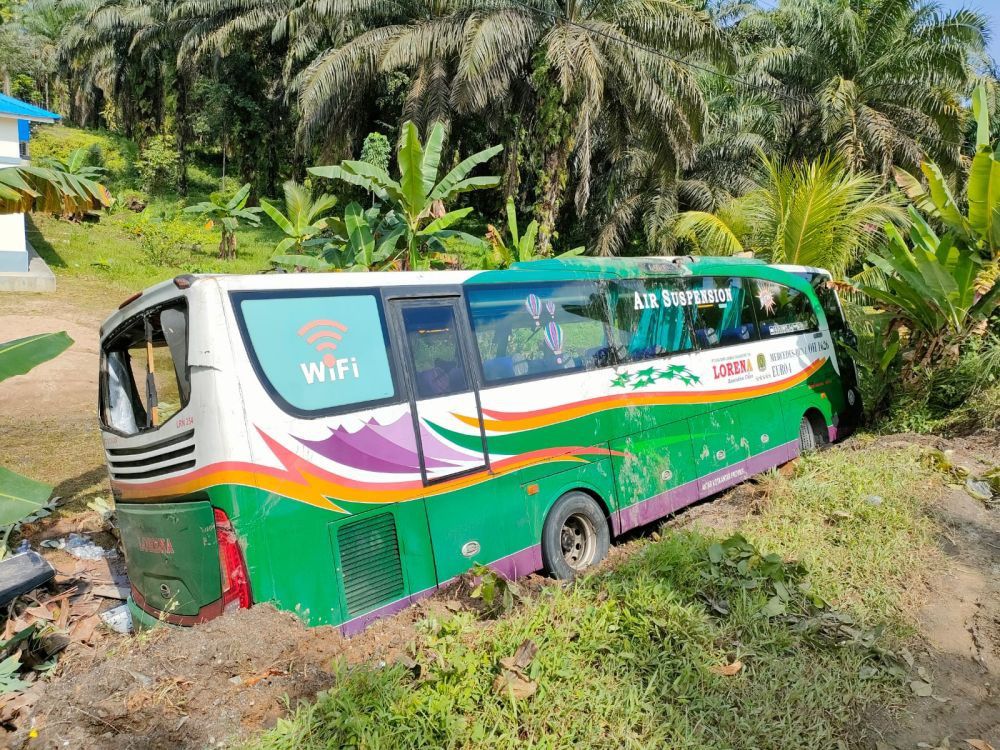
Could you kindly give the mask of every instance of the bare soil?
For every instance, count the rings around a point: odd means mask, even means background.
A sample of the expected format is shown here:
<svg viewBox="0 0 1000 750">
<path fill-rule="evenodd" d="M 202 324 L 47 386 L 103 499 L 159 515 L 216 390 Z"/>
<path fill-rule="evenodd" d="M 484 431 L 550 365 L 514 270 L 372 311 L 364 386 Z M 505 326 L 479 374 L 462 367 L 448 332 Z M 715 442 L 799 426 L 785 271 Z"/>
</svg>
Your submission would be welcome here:
<svg viewBox="0 0 1000 750">
<path fill-rule="evenodd" d="M 199 748 L 230 743 L 236 738 L 268 727 L 295 705 L 336 683 L 336 663 L 391 662 L 404 657 L 421 621 L 445 609 L 476 607 L 463 588 L 443 592 L 346 642 L 334 628 L 306 628 L 293 616 L 262 605 L 189 629 L 120 636 L 102 628 L 91 641 L 71 643 L 37 702 L 9 721 L 0 743 L 12 747 L 137 748 Z M 943 571 L 928 571 L 917 622 L 916 659 L 925 669 L 935 697 L 913 698 L 902 712 L 875 712 L 859 731 L 860 745 L 881 750 L 939 746 L 947 738 L 957 748 L 968 738 L 985 740 L 1000 749 L 1000 510 L 989 509 L 956 485 L 935 500 L 932 509 L 944 529 L 939 543 L 951 562 Z M 96 417 L 97 335 L 101 314 L 95 308 L 93 290 L 62 282 L 56 295 L 0 299 L 0 340 L 51 330 L 68 330 L 77 343 L 68 352 L 25 377 L 11 379 L 0 386 L 0 448 L 5 466 L 56 484 L 55 494 L 64 498 L 63 512 L 24 531 L 34 543 L 71 532 L 97 532 L 99 542 L 113 544 L 83 508 L 87 497 L 109 493 Z M 914 444 L 951 451 L 952 461 L 977 473 L 1000 464 L 1000 439 L 996 434 L 949 439 L 912 435 L 885 438 L 886 447 Z M 724 533 L 735 529 L 757 501 L 753 488 L 745 485 L 710 502 L 696 505 L 669 522 L 667 528 L 695 524 Z M 650 528 L 615 546 L 606 565 L 613 566 L 648 543 Z M 65 571 L 65 553 L 41 550 Z M 529 592 L 547 584 L 535 576 L 521 585 Z"/>
</svg>

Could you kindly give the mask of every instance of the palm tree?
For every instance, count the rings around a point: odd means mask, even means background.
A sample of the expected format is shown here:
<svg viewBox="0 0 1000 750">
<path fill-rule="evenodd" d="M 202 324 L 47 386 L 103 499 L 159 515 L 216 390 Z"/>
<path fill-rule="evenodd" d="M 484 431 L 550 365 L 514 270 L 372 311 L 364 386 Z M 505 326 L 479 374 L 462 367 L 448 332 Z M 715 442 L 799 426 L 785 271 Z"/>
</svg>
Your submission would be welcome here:
<svg viewBox="0 0 1000 750">
<path fill-rule="evenodd" d="M 688 211 L 678 215 L 673 229 L 677 237 L 691 244 L 702 254 L 727 255 L 748 251 L 773 263 L 791 263 L 826 268 L 840 278 L 861 255 L 871 250 L 882 240 L 881 227 L 888 223 L 906 223 L 898 194 L 882 192 L 880 179 L 871 173 L 855 173 L 847 170 L 841 157 L 825 157 L 802 164 L 788 166 L 761 155 L 764 179 L 759 187 L 743 196 L 729 200 L 714 212 Z"/>
<path fill-rule="evenodd" d="M 690 162 L 707 109 L 693 70 L 683 63 L 688 59 L 728 62 L 727 45 L 709 16 L 678 0 L 574 0 L 570 2 L 495 0 L 481 4 L 458 0 L 363 0 L 329 4 L 345 23 L 354 18 L 358 32 L 345 43 L 320 53 L 300 77 L 301 130 L 304 137 L 351 111 L 380 74 L 400 69 L 412 75 L 403 116 L 425 126 L 434 122 L 449 123 L 453 115 L 481 112 L 525 95 L 534 97 L 535 213 L 539 223 L 540 252 L 545 253 L 566 191 L 570 168 L 576 172 L 576 208 L 582 214 L 589 203 L 593 153 L 623 141 L 627 133 L 642 129 L 673 164 Z"/>
<path fill-rule="evenodd" d="M 926 155 L 953 169 L 959 163 L 965 113 L 962 99 L 971 92 L 975 64 L 984 57 L 984 39 L 989 24 L 984 14 L 966 9 L 946 13 L 934 0 L 781 0 L 773 11 L 756 8 L 738 21 L 744 39 L 763 54 L 759 70 L 777 83 L 795 121 L 786 154 L 793 157 L 813 157 L 825 147 L 840 155 L 849 168 L 872 170 L 888 178 L 894 165 L 914 169 Z"/>
</svg>

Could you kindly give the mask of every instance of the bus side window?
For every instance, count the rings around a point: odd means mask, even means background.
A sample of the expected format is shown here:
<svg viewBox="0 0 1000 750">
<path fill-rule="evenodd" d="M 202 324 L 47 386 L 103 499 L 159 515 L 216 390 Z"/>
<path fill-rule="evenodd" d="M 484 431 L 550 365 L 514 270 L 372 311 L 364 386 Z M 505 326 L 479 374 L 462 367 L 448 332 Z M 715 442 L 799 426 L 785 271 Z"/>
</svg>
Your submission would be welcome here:
<svg viewBox="0 0 1000 750">
<path fill-rule="evenodd" d="M 612 358 L 608 338 L 608 321 L 603 296 L 595 282 L 547 282 L 499 287 L 469 287 L 466 292 L 471 322 L 482 363 L 485 383 L 494 384 L 565 371 L 588 370 L 610 365 Z"/>
<path fill-rule="evenodd" d="M 449 305 L 429 304 L 423 306 L 403 307 L 402 314 L 410 355 L 412 359 L 417 395 L 421 399 L 466 392 L 470 390 L 463 358 L 459 346 L 453 308 Z"/>
<path fill-rule="evenodd" d="M 800 291 L 775 282 L 755 279 L 752 281 L 756 302 L 756 312 L 762 338 L 771 338 L 783 335 L 818 330 L 818 318 L 807 295 Z"/>
<path fill-rule="evenodd" d="M 748 290 L 748 280 L 738 277 L 696 277 L 682 280 L 683 285 L 695 294 L 690 306 L 696 341 L 701 349 L 740 344 L 758 339 L 751 297 Z"/>
<path fill-rule="evenodd" d="M 623 350 L 619 358 L 625 361 L 637 362 L 694 350 L 694 344 L 687 312 L 686 295 L 682 298 L 684 290 L 675 279 L 637 279 L 614 282 L 609 290 L 615 328 Z"/>
</svg>

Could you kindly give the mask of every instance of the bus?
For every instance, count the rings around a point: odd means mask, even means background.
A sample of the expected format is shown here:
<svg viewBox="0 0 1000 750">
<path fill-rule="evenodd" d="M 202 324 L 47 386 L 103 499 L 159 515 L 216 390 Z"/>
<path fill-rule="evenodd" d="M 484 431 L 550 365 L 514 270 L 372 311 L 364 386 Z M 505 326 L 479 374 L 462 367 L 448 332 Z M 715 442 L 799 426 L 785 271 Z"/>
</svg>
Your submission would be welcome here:
<svg viewBox="0 0 1000 750">
<path fill-rule="evenodd" d="M 99 404 L 103 439 L 131 587 L 129 604 L 137 628 L 163 622 L 188 626 L 261 601 L 295 613 L 308 624 L 340 626 L 347 636 L 446 585 L 479 563 L 511 578 L 542 570 L 566 579 L 602 561 L 613 539 L 851 432 L 862 413 L 855 368 L 848 355 L 850 333 L 829 274 L 820 269 L 769 265 L 749 258 L 654 257 L 634 259 L 570 258 L 519 263 L 506 270 L 312 274 L 182 275 L 128 299 L 101 327 Z"/>
</svg>

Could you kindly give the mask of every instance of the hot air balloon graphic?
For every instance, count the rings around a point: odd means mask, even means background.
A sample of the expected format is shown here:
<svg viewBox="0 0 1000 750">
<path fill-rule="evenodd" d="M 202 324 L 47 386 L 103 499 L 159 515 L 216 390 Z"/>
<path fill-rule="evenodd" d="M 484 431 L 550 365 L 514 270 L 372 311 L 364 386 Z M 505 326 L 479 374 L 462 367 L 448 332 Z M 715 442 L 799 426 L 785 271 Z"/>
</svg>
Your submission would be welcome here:
<svg viewBox="0 0 1000 750">
<path fill-rule="evenodd" d="M 546 310 L 551 318 L 555 318 L 555 313 L 556 307 L 555 303 L 551 301 L 545 303 Z"/>
<path fill-rule="evenodd" d="M 564 338 L 563 331 L 560 325 L 551 320 L 546 327 L 544 336 L 546 343 L 555 356 L 557 364 L 562 364 L 562 358 Z"/>
<path fill-rule="evenodd" d="M 540 318 L 542 307 L 541 301 L 537 295 L 532 293 L 527 296 L 525 303 L 527 310 L 532 317 L 535 323 L 535 327 L 540 326 Z"/>
</svg>

